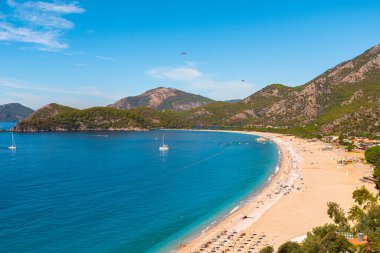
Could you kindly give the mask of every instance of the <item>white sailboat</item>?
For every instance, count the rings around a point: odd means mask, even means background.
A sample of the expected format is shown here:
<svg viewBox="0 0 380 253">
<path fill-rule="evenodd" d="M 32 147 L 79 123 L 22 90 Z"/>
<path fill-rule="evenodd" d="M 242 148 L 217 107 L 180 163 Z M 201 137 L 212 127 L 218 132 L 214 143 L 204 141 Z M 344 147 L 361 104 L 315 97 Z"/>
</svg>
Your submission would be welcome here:
<svg viewBox="0 0 380 253">
<path fill-rule="evenodd" d="M 8 149 L 11 150 L 16 150 L 16 146 L 14 138 L 14 134 L 12 132 L 12 142 L 11 146 L 8 146 Z"/>
<path fill-rule="evenodd" d="M 168 151 L 169 150 L 169 146 L 164 143 L 164 135 L 162 141 L 162 142 L 159 148 L 159 151 Z"/>
</svg>

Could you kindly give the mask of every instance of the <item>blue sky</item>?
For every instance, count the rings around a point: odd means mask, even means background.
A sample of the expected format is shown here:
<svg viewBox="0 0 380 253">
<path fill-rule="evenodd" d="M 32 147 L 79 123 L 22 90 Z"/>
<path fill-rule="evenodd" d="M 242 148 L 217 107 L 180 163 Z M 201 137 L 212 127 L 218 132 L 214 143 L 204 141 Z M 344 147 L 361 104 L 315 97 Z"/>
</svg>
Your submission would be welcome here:
<svg viewBox="0 0 380 253">
<path fill-rule="evenodd" d="M 281 83 L 293 86 L 303 84 L 339 62 L 352 58 L 370 47 L 380 43 L 380 1 L 325 0 L 304 1 L 290 0 L 233 0 L 149 0 L 110 0 L 106 1 L 92 0 L 67 1 L 29 0 L 0 0 L 0 103 L 19 102 L 36 109 L 50 102 L 55 102 L 79 108 L 85 108 L 97 105 L 106 105 L 126 96 L 135 95 L 159 86 L 172 87 L 221 100 L 245 97 L 271 83 Z"/>
</svg>

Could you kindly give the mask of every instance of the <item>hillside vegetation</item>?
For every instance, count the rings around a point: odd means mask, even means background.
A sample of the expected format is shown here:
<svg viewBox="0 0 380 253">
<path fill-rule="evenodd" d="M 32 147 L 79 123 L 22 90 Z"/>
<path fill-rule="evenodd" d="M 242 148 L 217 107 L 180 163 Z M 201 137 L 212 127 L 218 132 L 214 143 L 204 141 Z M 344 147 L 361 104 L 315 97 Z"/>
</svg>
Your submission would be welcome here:
<svg viewBox="0 0 380 253">
<path fill-rule="evenodd" d="M 298 129 L 302 128 L 312 133 L 331 133 L 335 132 L 369 134 L 380 134 L 380 46 L 378 45 L 351 60 L 342 63 L 324 73 L 306 84 L 296 87 L 289 87 L 279 84 L 272 84 L 255 93 L 241 101 L 230 106 L 212 103 L 195 109 L 187 114 L 187 119 L 197 125 L 208 126 L 212 125 L 231 126 L 242 126 L 253 129 L 267 129 L 268 126 L 286 132 L 293 131 L 289 128 Z"/>
<path fill-rule="evenodd" d="M 343 133 L 349 135 L 365 135 L 380 136 L 380 46 L 377 45 L 351 60 L 343 62 L 303 85 L 295 87 L 290 87 L 280 84 L 273 84 L 266 87 L 240 101 L 234 103 L 222 102 L 213 102 L 209 99 L 196 95 L 169 88 L 159 88 L 151 90 L 139 96 L 125 98 L 106 108 L 93 108 L 81 110 L 55 105 L 49 105 L 40 109 L 30 117 L 20 122 L 15 129 L 19 131 L 35 131 L 111 129 L 152 128 L 158 127 L 177 128 L 199 127 L 206 128 L 211 127 L 265 131 L 288 133 L 306 136 L 314 136 L 322 134 Z"/>
<path fill-rule="evenodd" d="M 140 108 L 128 110 L 121 110 L 103 107 L 96 107 L 84 110 L 80 110 L 56 104 L 49 104 L 34 113 L 26 119 L 18 123 L 14 129 L 15 131 L 24 132 L 47 131 L 64 131 L 87 130 L 139 130 L 157 127 L 164 125 L 169 127 L 177 125 L 184 125 L 177 117 L 173 116 L 169 113 L 163 113 L 150 108 Z"/>
</svg>

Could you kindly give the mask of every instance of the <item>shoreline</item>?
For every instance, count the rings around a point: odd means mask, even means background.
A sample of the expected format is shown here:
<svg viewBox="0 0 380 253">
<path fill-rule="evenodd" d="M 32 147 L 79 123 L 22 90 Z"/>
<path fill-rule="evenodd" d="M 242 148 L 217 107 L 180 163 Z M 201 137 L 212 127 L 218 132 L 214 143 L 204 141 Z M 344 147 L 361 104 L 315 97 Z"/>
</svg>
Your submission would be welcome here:
<svg viewBox="0 0 380 253">
<path fill-rule="evenodd" d="M 312 228 L 330 222 L 325 210 L 327 201 L 334 201 L 341 204 L 346 209 L 352 204 L 351 193 L 357 187 L 364 185 L 371 190 L 371 185 L 358 180 L 366 173 L 370 173 L 370 167 L 365 165 L 361 164 L 361 171 L 356 171 L 349 176 L 347 172 L 341 171 L 333 161 L 343 155 L 343 151 L 336 147 L 331 151 L 321 151 L 321 146 L 326 145 L 320 141 L 312 142 L 292 136 L 272 133 L 218 130 L 189 130 L 193 131 L 224 132 L 247 134 L 265 138 L 275 143 L 280 153 L 279 170 L 271 174 L 268 181 L 254 191 L 245 201 L 244 205 L 226 216 L 208 229 L 202 230 L 202 234 L 194 235 L 195 239 L 181 243 L 175 251 L 180 253 L 191 252 L 197 252 L 201 247 L 206 248 L 211 247 L 218 252 L 222 252 L 221 249 L 234 249 L 229 247 L 245 247 L 238 242 L 247 239 L 238 237 L 237 241 L 233 238 L 233 234 L 248 236 L 261 234 L 260 244 L 251 249 L 251 252 L 258 252 L 259 248 L 268 245 L 278 247 L 281 243 L 304 234 Z M 313 198 L 305 199 L 309 194 L 310 188 L 323 186 L 327 192 L 336 186 L 332 185 L 328 187 L 318 179 L 314 180 L 312 176 L 316 171 L 322 178 L 331 179 L 332 174 L 340 174 L 339 182 L 345 187 L 351 190 L 341 189 L 334 194 L 318 195 L 314 188 L 312 195 L 318 198 L 317 204 L 309 203 Z M 324 168 L 311 169 L 309 165 L 318 164 L 319 160 L 326 160 L 326 165 L 329 169 L 329 173 L 321 173 Z M 286 211 L 297 208 L 303 217 L 304 222 L 297 219 L 297 215 L 290 220 Z M 317 218 L 313 219 L 312 215 L 308 217 L 308 211 L 302 209 L 309 209 L 313 208 Z M 220 237 L 227 238 L 222 243 L 218 241 Z M 317 155 L 309 155 L 315 152 L 324 152 Z M 344 192 L 344 197 L 339 196 Z M 284 205 L 289 208 L 284 210 Z"/>
<path fill-rule="evenodd" d="M 289 172 L 290 167 L 288 165 L 288 153 L 278 141 L 278 140 L 273 139 L 277 134 L 257 132 L 234 131 L 226 130 L 204 130 L 182 129 L 178 131 L 190 131 L 213 132 L 221 132 L 243 134 L 267 138 L 267 141 L 272 141 L 276 146 L 279 156 L 278 163 L 264 183 L 257 189 L 256 189 L 244 200 L 244 204 L 236 210 L 233 210 L 223 218 L 208 228 L 203 229 L 202 232 L 195 235 L 193 240 L 181 243 L 175 251 L 180 253 L 191 252 L 210 239 L 221 230 L 223 230 L 233 225 L 233 230 L 239 233 L 243 231 L 246 227 L 247 223 L 246 223 L 240 227 L 239 221 L 244 221 L 240 219 L 248 213 L 251 206 L 256 203 L 262 202 L 266 195 L 274 189 L 275 189 L 277 184 L 283 177 L 285 172 Z M 269 205 L 261 206 L 264 208 L 256 208 L 258 212 L 255 214 L 254 219 L 250 220 L 254 222 L 261 217 L 261 215 L 281 198 L 281 194 L 277 198 L 273 198 L 273 200 Z M 161 129 L 164 130 L 172 130 L 170 129 Z"/>
<path fill-rule="evenodd" d="M 182 248 L 185 244 L 188 245 L 204 234 L 208 233 L 217 227 L 225 220 L 232 215 L 234 215 L 251 203 L 255 199 L 273 183 L 275 178 L 279 175 L 281 164 L 282 154 L 279 145 L 274 142 L 272 143 L 276 146 L 276 150 L 278 153 L 278 158 L 277 162 L 275 166 L 271 171 L 267 178 L 254 190 L 233 206 L 228 206 L 230 207 L 224 209 L 221 213 L 217 215 L 216 219 L 205 222 L 204 226 L 201 227 L 193 231 L 186 236 L 181 240 L 183 241 L 178 241 L 170 246 L 163 249 L 171 249 L 170 252 L 176 252 Z M 183 131 L 218 132 L 223 132 L 236 134 L 240 134 L 251 135 L 256 137 L 261 138 L 261 136 L 255 133 L 250 133 L 242 131 L 216 130 L 205 130 L 183 129 L 159 129 L 166 131 Z M 267 138 L 266 142 L 273 141 Z M 161 250 L 158 252 L 162 252 L 162 248 Z"/>
</svg>

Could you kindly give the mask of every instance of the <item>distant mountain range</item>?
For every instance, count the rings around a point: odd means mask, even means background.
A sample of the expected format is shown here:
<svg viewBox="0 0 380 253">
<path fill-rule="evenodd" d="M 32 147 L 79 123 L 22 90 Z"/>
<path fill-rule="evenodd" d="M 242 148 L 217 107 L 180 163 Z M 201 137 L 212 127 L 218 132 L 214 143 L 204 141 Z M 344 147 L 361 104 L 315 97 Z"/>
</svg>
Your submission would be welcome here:
<svg viewBox="0 0 380 253">
<path fill-rule="evenodd" d="M 112 104 L 107 107 L 118 109 L 130 109 L 140 107 L 146 107 L 153 108 L 159 110 L 169 110 L 182 111 L 192 109 L 209 103 L 214 102 L 213 100 L 202 96 L 189 93 L 178 90 L 173 88 L 168 88 L 160 87 L 155 89 L 149 90 L 142 94 L 137 96 L 132 96 L 123 98 Z"/>
<path fill-rule="evenodd" d="M 230 100 L 226 100 L 223 102 L 230 103 L 236 103 L 241 101 L 241 99 L 232 99 Z"/>
<path fill-rule="evenodd" d="M 34 112 L 33 110 L 18 103 L 12 103 L 8 104 L 0 105 L 0 122 L 16 122 L 21 120 L 25 118 Z"/>
<path fill-rule="evenodd" d="M 27 119 L 20 122 L 15 130 L 22 131 L 76 130 L 167 127 L 180 128 L 200 126 L 206 128 L 212 126 L 285 132 L 297 134 L 305 133 L 320 134 L 340 132 L 350 134 L 371 134 L 380 135 L 380 45 L 377 45 L 351 60 L 346 61 L 328 70 L 319 76 L 303 85 L 295 87 L 290 87 L 280 84 L 272 84 L 240 101 L 228 102 L 216 102 L 204 97 L 169 88 L 159 88 L 148 91 L 138 96 L 124 98 L 106 108 L 97 107 L 84 110 L 71 109 L 67 111 L 56 105 L 49 105 L 55 109 L 43 117 L 39 116 L 42 112 L 46 112 L 46 107 L 39 110 Z"/>
</svg>

